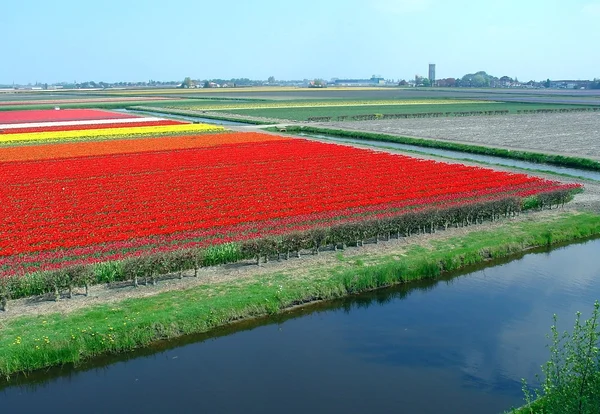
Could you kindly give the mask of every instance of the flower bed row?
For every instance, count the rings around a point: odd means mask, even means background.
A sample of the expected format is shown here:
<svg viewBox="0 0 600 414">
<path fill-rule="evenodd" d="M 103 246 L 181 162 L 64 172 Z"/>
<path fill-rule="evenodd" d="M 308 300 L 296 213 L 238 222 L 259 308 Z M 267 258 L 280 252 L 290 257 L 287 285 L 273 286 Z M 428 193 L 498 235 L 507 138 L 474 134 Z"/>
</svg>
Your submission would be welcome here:
<svg viewBox="0 0 600 414">
<path fill-rule="evenodd" d="M 253 133 L 240 134 L 228 133 L 216 133 L 218 134 L 185 135 L 158 137 L 143 139 L 116 139 L 112 140 L 57 143 L 50 145 L 30 145 L 25 149 L 18 146 L 0 147 L 0 161 L 31 161 L 49 159 L 71 158 L 91 156 L 98 156 L 159 151 L 167 151 L 188 149 L 257 142 L 276 141 L 290 139 L 282 136 Z"/>
<path fill-rule="evenodd" d="M 120 128 L 160 126 L 179 125 L 189 124 L 188 123 L 172 120 L 153 118 L 132 118 L 131 120 L 137 122 L 123 122 L 123 120 L 116 122 L 108 120 L 110 122 L 92 121 L 75 121 L 67 123 L 60 123 L 60 125 L 52 125 L 56 123 L 26 124 L 11 124 L 17 127 L 3 129 L 0 125 L 0 135 L 32 133 L 54 132 L 65 131 L 79 131 L 101 129 L 111 129 Z"/>
<path fill-rule="evenodd" d="M 338 107 L 351 106 L 379 106 L 383 105 L 390 106 L 423 105 L 435 105 L 470 104 L 477 104 L 496 103 L 491 101 L 460 100 L 444 99 L 430 99 L 410 100 L 407 99 L 403 100 L 338 100 L 302 101 L 296 101 L 276 102 L 272 101 L 264 102 L 248 102 L 214 104 L 190 105 L 170 105 L 164 106 L 168 108 L 199 111 L 204 110 L 226 110 L 249 109 L 267 109 L 290 108 Z"/>
<path fill-rule="evenodd" d="M 236 144 L 161 151 L 159 144 L 150 152 L 0 163 L 0 173 L 5 179 L 0 185 L 3 201 L 0 205 L 0 272 L 5 274 L 53 268 L 78 261 L 95 262 L 115 259 L 160 247 L 171 250 L 192 246 L 204 246 L 360 220 L 367 220 L 429 207 L 441 208 L 489 201 L 501 197 L 522 197 L 576 188 L 547 180 L 475 167 L 431 161 L 374 151 L 297 139 L 278 139 L 266 134 L 229 133 L 223 135 L 224 141 L 237 137 L 242 141 Z"/>
<path fill-rule="evenodd" d="M 121 119 L 134 118 L 138 117 L 137 115 L 93 109 L 63 109 L 59 110 L 28 110 L 6 111 L 0 111 L 0 124 L 35 122 L 62 121 L 87 120 L 116 119 Z"/>
<path fill-rule="evenodd" d="M 178 249 L 169 251 L 155 250 L 127 257 L 105 264 L 74 263 L 56 270 L 37 272 L 22 276 L 17 275 L 0 278 L 0 309 L 4 310 L 8 299 L 52 293 L 57 301 L 63 292 L 68 292 L 69 298 L 76 287 L 85 288 L 86 295 L 90 285 L 99 283 L 129 281 L 136 287 L 141 281 L 154 283 L 163 275 L 175 273 L 181 279 L 185 270 L 194 270 L 194 276 L 198 276 L 198 269 L 202 267 L 254 258 L 258 264 L 261 259 L 300 257 L 300 250 L 310 250 L 317 255 L 324 248 L 343 249 L 348 245 L 360 246 L 369 240 L 377 242 L 381 239 L 408 237 L 416 233 L 432 233 L 450 226 L 467 226 L 518 214 L 525 208 L 550 208 L 554 205 L 563 205 L 572 197 L 573 189 L 560 189 L 541 193 L 526 200 L 516 197 L 500 197 L 477 203 L 458 203 L 452 206 L 436 208 L 424 208 L 402 213 L 390 214 L 374 219 L 356 220 L 329 226 L 318 226 L 304 230 L 299 230 L 277 235 L 250 238 L 239 243 L 230 243 L 217 246 Z M 446 264 L 438 263 L 442 270 Z"/>
<path fill-rule="evenodd" d="M 38 105 L 48 104 L 57 105 L 80 103 L 97 103 L 116 102 L 139 101 L 153 101 L 172 100 L 175 98 L 163 97 L 117 97 L 113 98 L 109 97 L 103 98 L 93 98 L 85 97 L 87 98 L 71 99 L 65 99 L 37 100 L 39 99 L 31 100 L 9 101 L 4 101 L 0 102 L 0 107 L 5 106 L 15 106 Z"/>
<path fill-rule="evenodd" d="M 178 124 L 151 126 L 131 126 L 115 128 L 97 129 L 59 130 L 60 131 L 39 132 L 8 134 L 0 134 L 0 144 L 5 143 L 36 142 L 51 141 L 74 140 L 104 138 L 123 138 L 140 136 L 154 136 L 202 133 L 225 131 L 225 128 L 216 125 L 202 124 Z"/>
</svg>

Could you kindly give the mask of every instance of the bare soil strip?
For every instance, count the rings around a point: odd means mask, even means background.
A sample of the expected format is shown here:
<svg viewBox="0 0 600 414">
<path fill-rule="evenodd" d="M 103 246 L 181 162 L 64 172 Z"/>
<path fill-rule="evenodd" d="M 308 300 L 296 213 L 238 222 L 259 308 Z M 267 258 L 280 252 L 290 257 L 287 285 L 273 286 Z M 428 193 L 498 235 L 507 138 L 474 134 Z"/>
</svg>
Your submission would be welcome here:
<svg viewBox="0 0 600 414">
<path fill-rule="evenodd" d="M 384 133 L 389 134 L 449 141 L 466 144 L 474 144 L 501 148 L 523 150 L 552 154 L 577 156 L 600 160 L 600 112 L 585 113 L 523 114 L 519 115 L 497 116 L 433 118 L 423 118 L 350 122 L 338 122 L 322 123 L 318 125 L 331 128 Z"/>
</svg>

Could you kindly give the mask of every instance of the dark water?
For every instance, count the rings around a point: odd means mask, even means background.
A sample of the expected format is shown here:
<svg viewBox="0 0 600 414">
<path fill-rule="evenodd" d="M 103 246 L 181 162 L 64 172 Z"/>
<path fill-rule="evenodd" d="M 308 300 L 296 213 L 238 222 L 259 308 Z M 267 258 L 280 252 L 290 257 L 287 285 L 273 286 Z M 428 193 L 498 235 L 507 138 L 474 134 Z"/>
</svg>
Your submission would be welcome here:
<svg viewBox="0 0 600 414">
<path fill-rule="evenodd" d="M 576 310 L 589 316 L 594 300 L 600 299 L 600 239 L 545 252 L 529 254 L 517 260 L 435 282 L 384 290 L 299 310 L 275 318 L 247 323 L 175 342 L 162 344 L 130 355 L 106 358 L 78 370 L 61 369 L 19 380 L 19 384 L 1 385 L 0 404 L 4 412 L 46 412 L 50 409 L 66 413 L 162 413 L 166 412 L 243 413 L 499 413 L 521 403 L 521 377 L 533 382 L 540 365 L 547 359 L 546 338 L 553 313 L 558 313 L 560 329 L 571 329 Z"/>
<path fill-rule="evenodd" d="M 551 172 L 600 181 L 600 173 L 598 172 L 574 168 L 562 167 L 552 165 L 529 162 L 493 156 L 489 156 L 457 151 L 438 149 L 383 141 L 356 139 L 341 137 L 333 137 L 328 135 L 310 134 L 305 134 L 301 133 L 300 136 L 312 137 L 340 143 L 359 144 L 369 146 L 388 148 L 393 148 L 403 150 L 416 151 L 422 153 L 447 157 L 457 159 L 470 160 L 484 162 L 488 164 L 524 168 L 531 170 L 545 172 Z"/>
</svg>

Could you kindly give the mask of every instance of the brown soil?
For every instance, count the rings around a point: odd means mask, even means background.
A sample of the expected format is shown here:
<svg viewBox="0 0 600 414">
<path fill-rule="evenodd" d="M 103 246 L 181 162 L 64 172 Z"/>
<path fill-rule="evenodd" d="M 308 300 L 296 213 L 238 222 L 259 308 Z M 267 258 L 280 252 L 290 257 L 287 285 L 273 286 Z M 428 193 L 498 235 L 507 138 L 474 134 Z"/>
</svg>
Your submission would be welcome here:
<svg viewBox="0 0 600 414">
<path fill-rule="evenodd" d="M 499 116 L 485 116 L 383 120 L 323 123 L 319 125 L 336 129 L 347 129 L 433 139 L 461 143 L 573 156 L 577 156 L 600 160 L 600 113 L 596 112 L 575 113 L 528 114 Z"/>
</svg>

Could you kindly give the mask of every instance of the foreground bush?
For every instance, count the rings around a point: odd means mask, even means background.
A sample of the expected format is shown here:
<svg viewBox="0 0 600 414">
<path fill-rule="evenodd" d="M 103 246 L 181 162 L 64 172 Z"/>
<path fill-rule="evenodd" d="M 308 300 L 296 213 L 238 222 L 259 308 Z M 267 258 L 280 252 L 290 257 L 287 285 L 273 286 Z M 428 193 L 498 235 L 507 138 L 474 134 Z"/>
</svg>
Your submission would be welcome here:
<svg viewBox="0 0 600 414">
<path fill-rule="evenodd" d="M 599 327 L 600 309 L 600 302 L 596 301 L 591 317 L 585 321 L 581 321 L 581 312 L 577 313 L 572 333 L 559 333 L 557 326 L 557 316 L 553 317 L 554 322 L 551 329 L 550 359 L 542 366 L 542 370 L 544 378 L 541 382 L 541 387 L 533 392 L 529 390 L 526 381 L 523 388 L 525 394 L 526 406 L 512 412 L 521 414 L 528 413 L 553 414 L 591 414 L 600 412 L 600 331 Z"/>
</svg>

